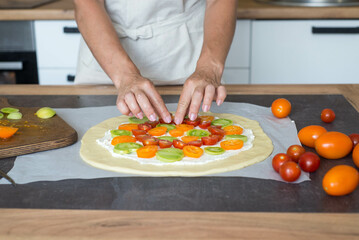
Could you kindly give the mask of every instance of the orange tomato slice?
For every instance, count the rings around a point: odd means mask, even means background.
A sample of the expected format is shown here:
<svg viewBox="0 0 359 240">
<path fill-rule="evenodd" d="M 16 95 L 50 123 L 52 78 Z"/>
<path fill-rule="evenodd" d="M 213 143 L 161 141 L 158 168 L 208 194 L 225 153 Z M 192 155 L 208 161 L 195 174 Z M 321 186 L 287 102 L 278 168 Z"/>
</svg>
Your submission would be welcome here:
<svg viewBox="0 0 359 240">
<path fill-rule="evenodd" d="M 202 120 L 200 121 L 207 122 L 212 122 L 214 120 L 214 116 L 211 116 L 208 115 L 204 116 L 200 116 L 198 117 Z"/>
<path fill-rule="evenodd" d="M 183 147 L 183 151 L 184 155 L 188 157 L 197 158 L 201 157 L 203 153 L 203 149 L 199 147 L 191 145 L 188 145 Z"/>
<path fill-rule="evenodd" d="M 243 132 L 243 128 L 239 127 L 240 126 L 230 125 L 232 126 L 227 126 L 222 129 L 225 131 L 225 135 L 231 135 L 242 134 Z"/>
<path fill-rule="evenodd" d="M 176 129 L 178 128 L 174 129 L 173 129 L 169 131 L 169 134 L 173 137 L 179 137 L 184 135 L 184 131 L 180 129 Z"/>
<path fill-rule="evenodd" d="M 131 136 L 124 135 L 122 136 L 118 136 L 113 138 L 111 142 L 112 145 L 116 145 L 120 143 L 132 142 L 136 142 L 136 138 Z"/>
<path fill-rule="evenodd" d="M 123 124 L 119 125 L 118 129 L 121 130 L 126 130 L 132 132 L 133 129 L 138 129 L 138 124 L 134 124 L 130 123 L 128 124 Z"/>
<path fill-rule="evenodd" d="M 148 133 L 149 134 L 153 136 L 159 136 L 163 135 L 167 132 L 167 128 L 162 126 L 160 127 L 156 127 L 149 130 Z"/>
<path fill-rule="evenodd" d="M 158 149 L 157 145 L 146 145 L 148 146 L 144 146 L 138 149 L 137 150 L 137 156 L 140 158 L 151 158 L 155 156 Z"/>
<path fill-rule="evenodd" d="M 5 126 L 0 126 L 0 138 L 6 139 L 11 137 L 12 136 L 17 132 L 18 128 L 11 127 Z"/>
<path fill-rule="evenodd" d="M 188 131 L 194 128 L 194 127 L 193 125 L 185 124 L 179 124 L 175 126 L 177 130 L 178 129 L 179 129 L 183 131 L 184 132 Z"/>
<path fill-rule="evenodd" d="M 227 140 L 220 143 L 220 145 L 223 149 L 228 150 L 237 150 L 242 148 L 244 143 L 243 142 L 242 140 L 237 139 L 233 139 L 231 140 Z"/>
<path fill-rule="evenodd" d="M 195 136 L 185 136 L 180 139 L 185 143 L 188 143 L 192 141 L 195 141 L 199 139 L 199 137 Z"/>
</svg>

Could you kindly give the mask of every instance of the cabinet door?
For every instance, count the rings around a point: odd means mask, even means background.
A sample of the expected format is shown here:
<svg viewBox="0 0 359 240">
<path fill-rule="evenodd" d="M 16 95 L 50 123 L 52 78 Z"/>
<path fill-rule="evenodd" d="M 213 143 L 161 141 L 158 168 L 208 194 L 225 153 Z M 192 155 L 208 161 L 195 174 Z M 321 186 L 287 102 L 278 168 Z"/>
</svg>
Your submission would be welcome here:
<svg viewBox="0 0 359 240">
<path fill-rule="evenodd" d="M 359 83 L 359 34 L 355 33 L 359 24 L 359 20 L 342 20 L 294 21 L 284 20 L 270 21 L 258 20 L 253 22 L 252 27 L 252 49 L 251 72 L 251 82 L 256 84 L 277 83 L 294 83 L 298 84 L 305 83 Z M 313 27 L 318 28 L 327 33 L 312 33 Z M 344 33 L 349 31 L 354 32 L 350 34 Z"/>
<path fill-rule="evenodd" d="M 223 79 L 222 83 L 223 82 L 225 84 L 248 84 L 249 82 L 249 69 L 244 69 L 232 68 L 230 69 L 225 69 L 222 77 Z"/>
<path fill-rule="evenodd" d="M 35 32 L 36 44 L 38 67 L 41 68 L 76 68 L 78 52 L 80 40 L 80 33 L 78 32 L 76 22 L 72 20 L 57 21 L 49 20 L 44 21 L 40 20 L 35 22 Z"/>
<path fill-rule="evenodd" d="M 232 68 L 234 67 L 249 68 L 250 42 L 250 21 L 248 20 L 237 20 L 236 25 L 235 33 L 231 47 L 227 57 L 226 63 L 225 67 Z"/>
<path fill-rule="evenodd" d="M 48 69 L 40 69 L 39 72 L 39 84 L 42 85 L 72 85 L 74 82 L 75 75 L 76 71 L 77 70 L 72 68 L 66 69 L 50 69 L 46 68 Z"/>
</svg>

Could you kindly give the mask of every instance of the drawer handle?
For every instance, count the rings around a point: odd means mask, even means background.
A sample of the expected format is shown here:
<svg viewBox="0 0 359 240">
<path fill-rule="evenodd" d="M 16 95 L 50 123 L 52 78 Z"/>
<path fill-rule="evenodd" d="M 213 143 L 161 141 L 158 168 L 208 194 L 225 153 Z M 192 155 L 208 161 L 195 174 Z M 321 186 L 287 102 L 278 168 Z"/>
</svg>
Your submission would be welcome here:
<svg viewBox="0 0 359 240">
<path fill-rule="evenodd" d="M 312 27 L 312 33 L 315 34 L 358 34 L 359 32 L 359 27 Z"/>
<path fill-rule="evenodd" d="M 67 81 L 70 82 L 74 82 L 75 78 L 75 75 L 67 75 Z"/>
<path fill-rule="evenodd" d="M 15 62 L 11 62 L 11 61 L 9 62 L 0 62 L 0 70 L 9 70 L 7 71 L 14 70 L 23 70 L 23 62 L 19 61 Z"/>
<path fill-rule="evenodd" d="M 76 27 L 64 27 L 63 30 L 63 32 L 69 34 L 73 34 L 80 33 L 79 29 Z"/>
</svg>

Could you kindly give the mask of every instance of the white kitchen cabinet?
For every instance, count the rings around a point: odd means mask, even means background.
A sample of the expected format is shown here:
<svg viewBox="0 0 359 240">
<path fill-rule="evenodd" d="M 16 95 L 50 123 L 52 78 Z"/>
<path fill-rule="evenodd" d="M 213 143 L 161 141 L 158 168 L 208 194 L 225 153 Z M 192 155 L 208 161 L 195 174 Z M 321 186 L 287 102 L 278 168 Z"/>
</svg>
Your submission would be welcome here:
<svg viewBox="0 0 359 240">
<path fill-rule="evenodd" d="M 336 83 L 359 83 L 359 34 L 351 33 L 353 34 L 312 34 L 312 27 L 329 28 L 335 28 L 340 31 L 347 30 L 356 32 L 359 25 L 359 20 L 281 20 L 256 20 L 252 22 L 252 44 L 251 67 L 251 83 L 256 84 L 280 84 L 287 83 L 300 84 L 321 83 L 325 84 Z"/>
<path fill-rule="evenodd" d="M 248 84 L 249 82 L 249 69 L 233 68 L 226 68 L 224 71 L 223 76 L 222 76 L 224 84 Z"/>
<path fill-rule="evenodd" d="M 49 68 L 45 68 L 40 70 L 38 74 L 39 76 L 39 84 L 42 85 L 72 85 L 75 77 L 76 69 L 74 68 L 61 68 L 55 69 Z"/>
</svg>

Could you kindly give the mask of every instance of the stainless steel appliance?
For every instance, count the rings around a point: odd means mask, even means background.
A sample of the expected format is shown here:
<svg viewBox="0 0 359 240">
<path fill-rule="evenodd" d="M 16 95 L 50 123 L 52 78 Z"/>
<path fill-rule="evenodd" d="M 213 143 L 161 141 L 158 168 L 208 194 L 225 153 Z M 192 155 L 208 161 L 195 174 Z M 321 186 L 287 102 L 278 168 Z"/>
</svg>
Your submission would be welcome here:
<svg viewBox="0 0 359 240">
<path fill-rule="evenodd" d="M 359 0 L 257 0 L 258 2 L 274 4 L 280 5 L 291 6 L 297 6 L 316 7 L 339 6 L 358 6 L 359 4 Z"/>
<path fill-rule="evenodd" d="M 33 22 L 29 21 L 0 21 L 0 84 L 38 84 L 38 76 L 36 55 Z"/>
</svg>

